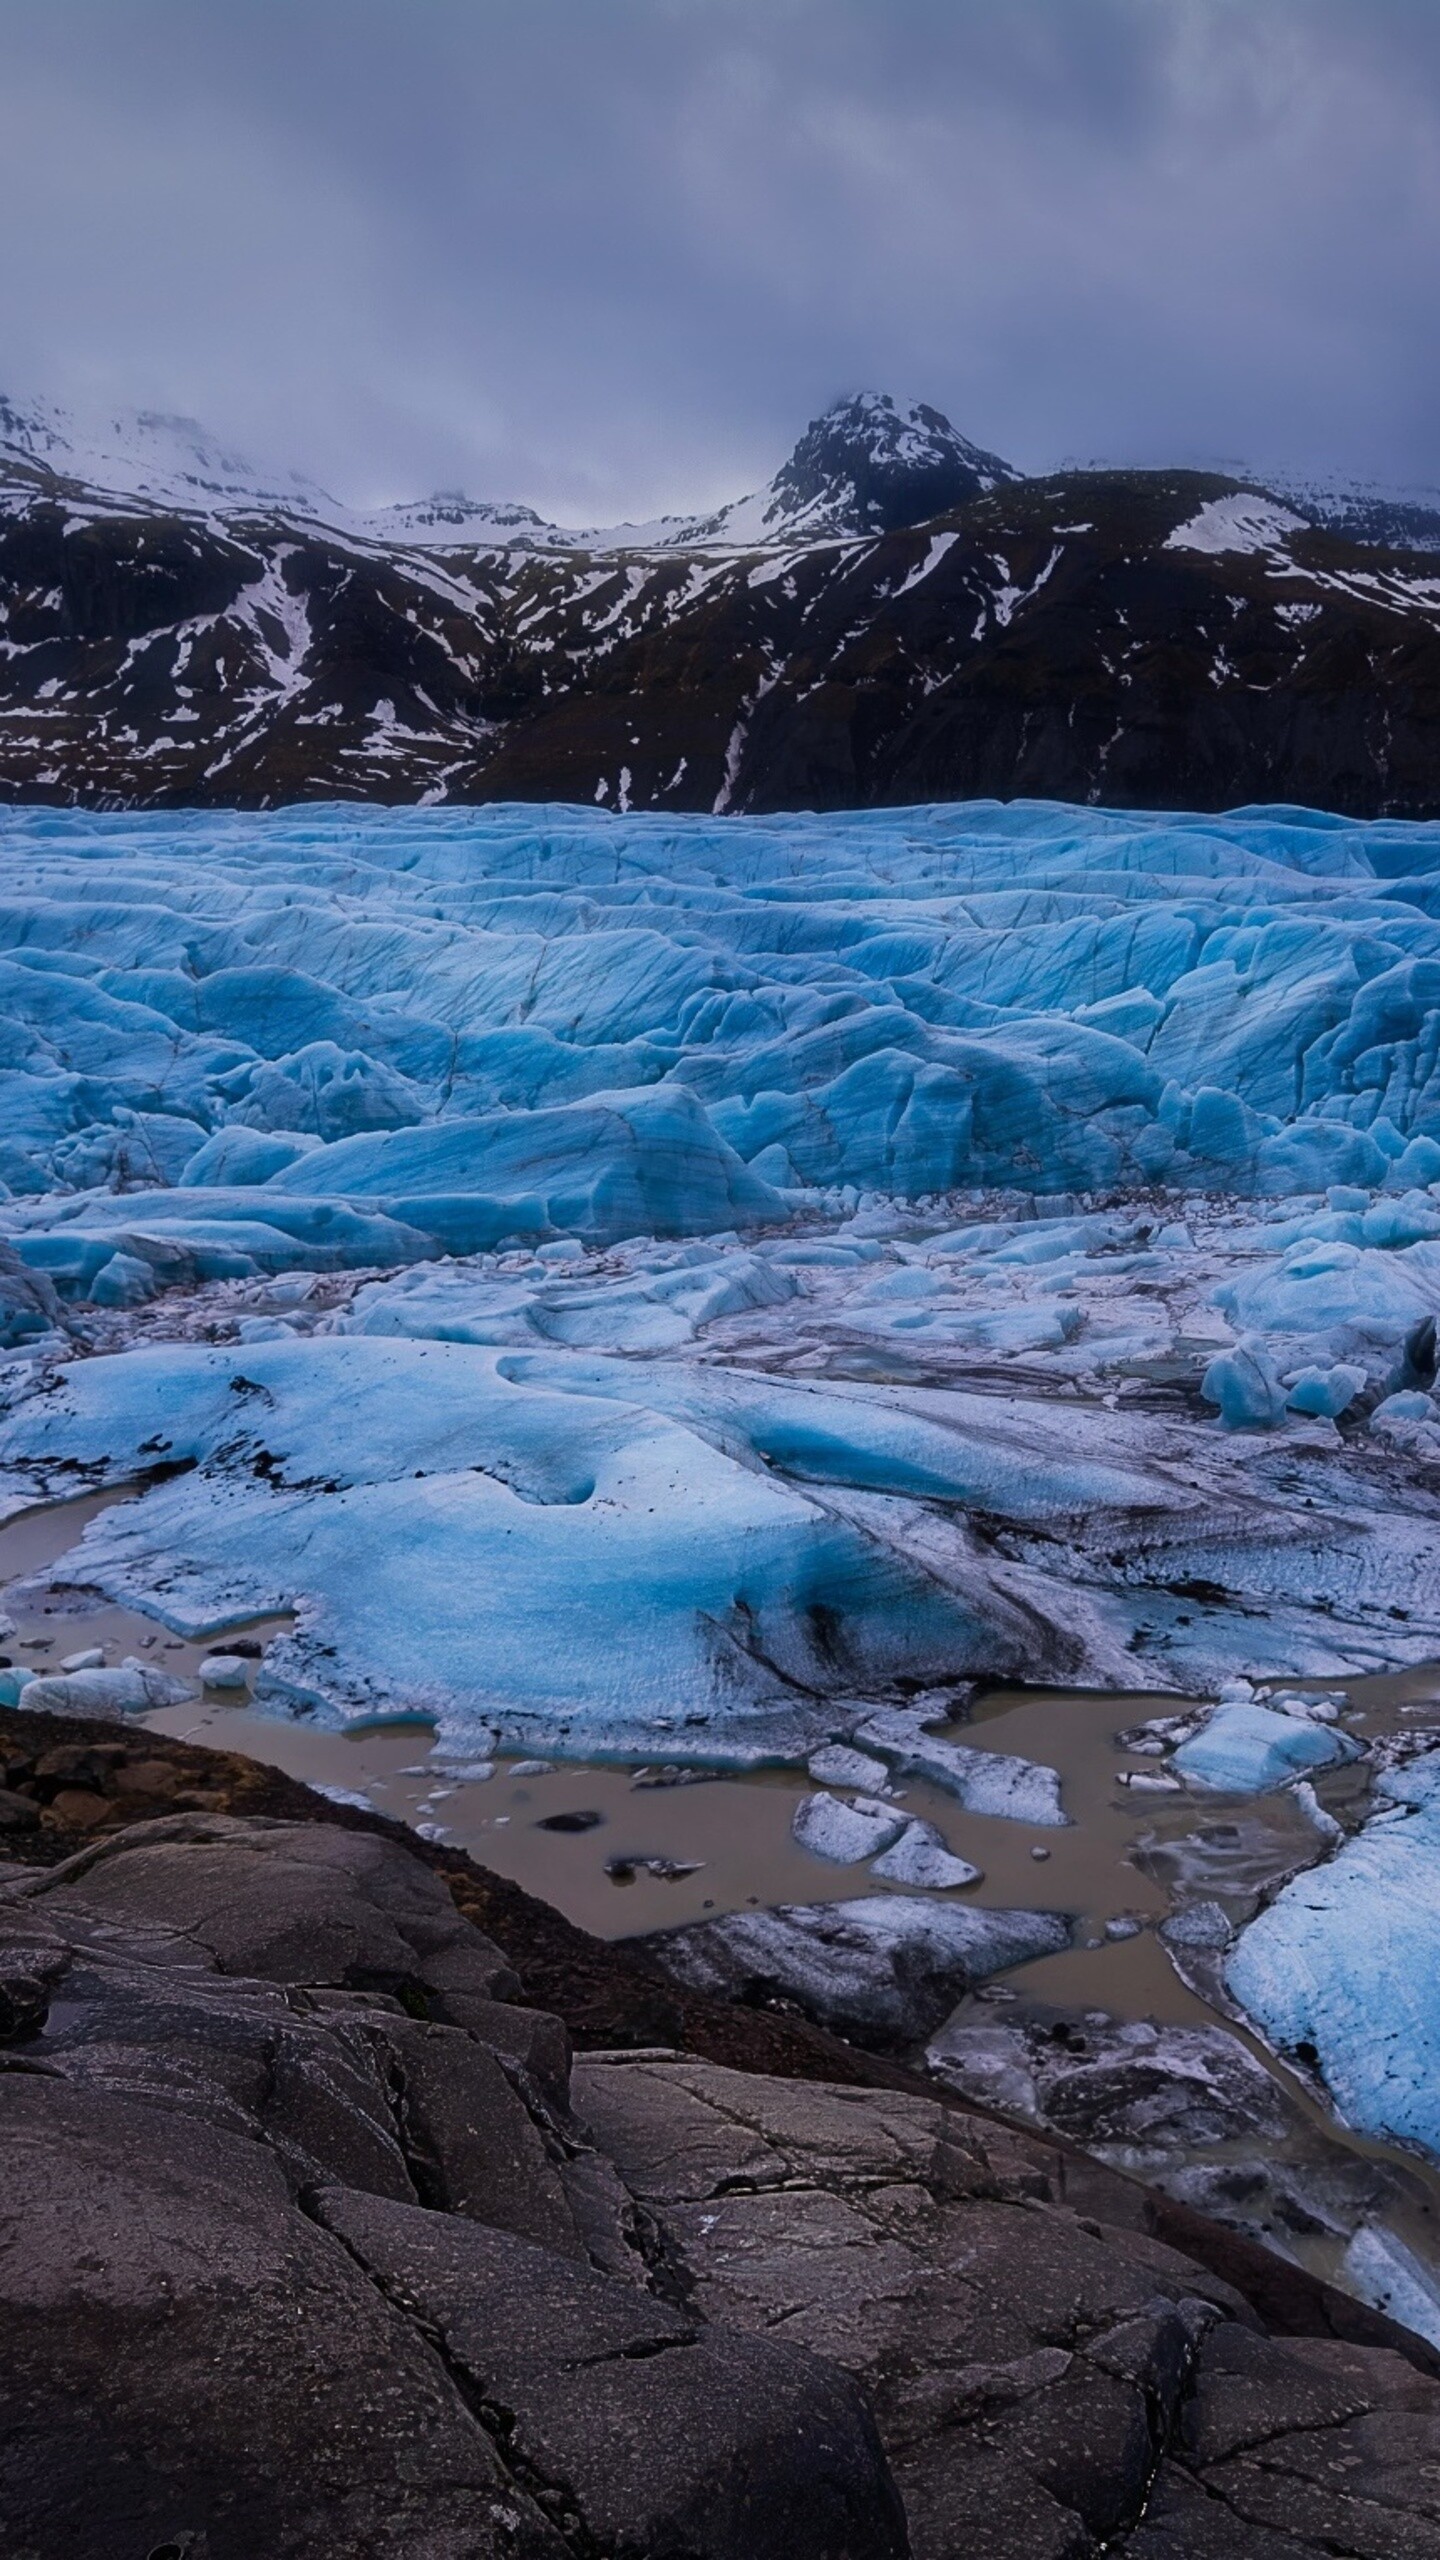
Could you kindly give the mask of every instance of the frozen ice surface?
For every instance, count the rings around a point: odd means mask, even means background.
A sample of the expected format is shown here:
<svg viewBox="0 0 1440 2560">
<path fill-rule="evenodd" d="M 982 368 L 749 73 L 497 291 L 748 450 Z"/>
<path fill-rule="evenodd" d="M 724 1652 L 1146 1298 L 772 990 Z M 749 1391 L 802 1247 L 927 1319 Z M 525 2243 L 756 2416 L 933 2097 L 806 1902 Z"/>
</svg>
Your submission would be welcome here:
<svg viewBox="0 0 1440 2560">
<path fill-rule="evenodd" d="M 911 1889 L 946 1890 L 983 1882 L 982 1870 L 950 1851 L 936 1826 L 917 1818 L 910 1819 L 894 1844 L 871 1862 L 871 1873 L 886 1882 Z"/>
<path fill-rule="evenodd" d="M 1225 1792 L 1249 1795 L 1273 1791 L 1300 1775 L 1358 1757 L 1358 1747 L 1349 1737 L 1328 1727 L 1256 1703 L 1221 1704 L 1205 1721 L 1198 1732 L 1176 1747 L 1172 1767 L 1193 1783 Z"/>
<path fill-rule="evenodd" d="M 1329 1861 L 1293 1879 L 1244 1931 L 1226 1963 L 1227 1987 L 1278 2050 L 1315 2057 L 1331 2096 L 1346 2119 L 1364 2134 L 1404 2142 L 1440 2159 L 1440 1993 L 1435 1956 L 1440 1940 L 1440 1751 L 1431 1750 L 1383 1776 L 1377 1786 L 1383 1805 Z"/>
<path fill-rule="evenodd" d="M 1371 2224 L 1356 2231 L 1346 2250 L 1342 2267 L 1347 2289 L 1435 2346 L 1440 2349 L 1440 2286 L 1434 2268 L 1423 2263 L 1397 2235 Z"/>
<path fill-rule="evenodd" d="M 1440 1259 L 1440 830 L 1271 808 L 1202 818 L 984 805 L 722 823 L 548 808 L 418 811 L 314 807 L 259 816 L 0 811 L 0 1352 L 0 1508 L 185 1468 L 92 1525 L 66 1570 L 188 1633 L 215 1638 L 258 1611 L 294 1610 L 256 1682 L 263 1701 L 342 1722 L 382 1709 L 436 1716 L 448 1745 L 749 1761 L 846 1748 L 948 1787 L 970 1810 L 1047 1825 L 1064 1819 L 1055 1772 L 937 1735 L 900 1703 L 929 1681 L 981 1676 L 1210 1694 L 1228 1672 L 1308 1679 L 1387 1669 L 1440 1651 L 1434 1381 Z"/>
<path fill-rule="evenodd" d="M 795 1810 L 791 1828 L 798 1843 L 815 1855 L 842 1864 L 861 1863 L 892 1847 L 906 1827 L 907 1816 L 893 1805 L 862 1796 L 847 1802 L 821 1791 L 801 1799 Z"/>
<path fill-rule="evenodd" d="M 4 812 L 0 1177 L 21 1197 L 67 1196 L 95 1234 L 118 1195 L 180 1183 L 201 1234 L 280 1199 L 304 1206 L 285 1232 L 336 1253 L 320 1204 L 363 1199 L 427 1250 L 475 1251 L 514 1237 L 696 1232 L 778 1214 L 778 1192 L 850 1185 L 909 1197 L 1000 1183 L 1045 1192 L 1144 1187 L 1284 1193 L 1435 1179 L 1438 829 L 1273 808 L 1204 818 L 984 804 L 718 822 L 540 807 L 437 811 L 303 808 L 261 816 Z"/>
</svg>

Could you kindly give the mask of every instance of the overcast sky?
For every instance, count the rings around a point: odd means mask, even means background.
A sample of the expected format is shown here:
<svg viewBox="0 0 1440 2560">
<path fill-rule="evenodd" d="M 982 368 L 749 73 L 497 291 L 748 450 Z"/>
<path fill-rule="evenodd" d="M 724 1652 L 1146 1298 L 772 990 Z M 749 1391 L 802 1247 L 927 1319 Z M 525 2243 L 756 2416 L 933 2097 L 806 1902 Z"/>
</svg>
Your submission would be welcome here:
<svg viewBox="0 0 1440 2560">
<path fill-rule="evenodd" d="M 842 391 L 871 386 L 934 401 L 969 435 L 1031 469 L 1069 458 L 1323 467 L 1398 482 L 1440 480 L 1440 0 L 0 0 L 0 390 L 182 411 L 362 502 L 459 485 L 581 522 L 716 502 L 766 479 L 807 419 Z"/>
</svg>

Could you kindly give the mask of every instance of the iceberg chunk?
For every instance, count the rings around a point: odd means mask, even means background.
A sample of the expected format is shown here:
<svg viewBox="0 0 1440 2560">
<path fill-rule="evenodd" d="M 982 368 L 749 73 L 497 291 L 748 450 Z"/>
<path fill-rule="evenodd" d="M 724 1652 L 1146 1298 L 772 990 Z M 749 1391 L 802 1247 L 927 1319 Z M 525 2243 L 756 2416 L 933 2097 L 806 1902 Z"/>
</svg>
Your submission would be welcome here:
<svg viewBox="0 0 1440 2560">
<path fill-rule="evenodd" d="M 1226 1792 L 1249 1795 L 1267 1793 L 1308 1772 L 1358 1758 L 1359 1746 L 1348 1736 L 1327 1725 L 1313 1723 L 1255 1702 L 1220 1705 L 1206 1720 L 1200 1731 L 1179 1745 L 1173 1755 L 1172 1767 L 1194 1784 Z"/>
</svg>

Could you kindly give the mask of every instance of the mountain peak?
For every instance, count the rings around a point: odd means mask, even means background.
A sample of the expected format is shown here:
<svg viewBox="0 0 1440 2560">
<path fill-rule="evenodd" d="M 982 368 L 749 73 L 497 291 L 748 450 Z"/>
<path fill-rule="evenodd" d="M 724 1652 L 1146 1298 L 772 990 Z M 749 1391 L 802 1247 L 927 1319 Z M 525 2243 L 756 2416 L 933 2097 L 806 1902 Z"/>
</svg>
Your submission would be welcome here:
<svg viewBox="0 0 1440 2560">
<path fill-rule="evenodd" d="M 897 401 L 887 393 L 863 392 L 838 401 L 809 425 L 771 485 L 775 500 L 798 526 L 820 514 L 849 517 L 847 530 L 885 532 L 916 524 L 1020 476 L 1012 466 L 964 438 L 941 412 L 926 403 Z"/>
</svg>

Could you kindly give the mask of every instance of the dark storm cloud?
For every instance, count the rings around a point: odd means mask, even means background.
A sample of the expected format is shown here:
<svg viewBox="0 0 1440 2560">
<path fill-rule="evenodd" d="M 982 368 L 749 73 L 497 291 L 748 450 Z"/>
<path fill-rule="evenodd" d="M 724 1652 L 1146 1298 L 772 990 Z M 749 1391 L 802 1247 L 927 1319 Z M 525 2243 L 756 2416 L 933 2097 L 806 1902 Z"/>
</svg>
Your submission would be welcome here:
<svg viewBox="0 0 1440 2560">
<path fill-rule="evenodd" d="M 1440 243 L 1440 9 L 1413 0 L 0 0 L 0 387 L 185 410 L 359 498 L 458 483 L 584 520 L 727 497 L 765 477 L 805 419 L 839 391 L 868 384 L 935 400 L 969 433 L 1035 468 L 1065 457 L 1270 461 L 1411 479 L 1439 476 L 1435 312 Z"/>
</svg>

